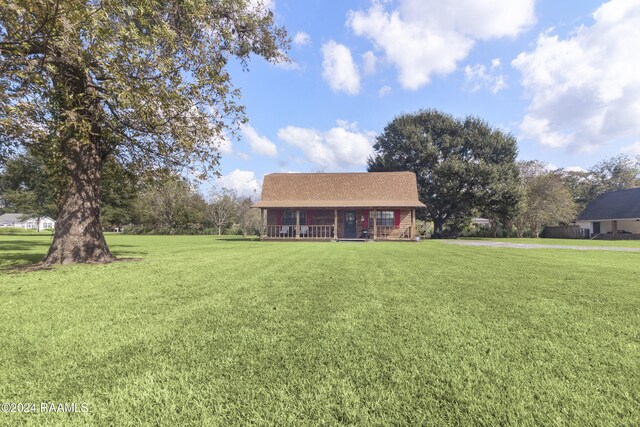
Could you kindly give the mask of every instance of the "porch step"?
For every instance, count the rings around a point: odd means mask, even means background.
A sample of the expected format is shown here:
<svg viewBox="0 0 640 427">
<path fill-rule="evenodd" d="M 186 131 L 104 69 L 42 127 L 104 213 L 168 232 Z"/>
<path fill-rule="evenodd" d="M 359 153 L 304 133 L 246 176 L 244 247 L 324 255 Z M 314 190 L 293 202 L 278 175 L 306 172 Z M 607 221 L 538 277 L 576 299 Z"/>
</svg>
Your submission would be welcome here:
<svg viewBox="0 0 640 427">
<path fill-rule="evenodd" d="M 340 238 L 336 240 L 339 242 L 365 242 L 372 241 L 371 239 L 357 238 Z"/>
</svg>

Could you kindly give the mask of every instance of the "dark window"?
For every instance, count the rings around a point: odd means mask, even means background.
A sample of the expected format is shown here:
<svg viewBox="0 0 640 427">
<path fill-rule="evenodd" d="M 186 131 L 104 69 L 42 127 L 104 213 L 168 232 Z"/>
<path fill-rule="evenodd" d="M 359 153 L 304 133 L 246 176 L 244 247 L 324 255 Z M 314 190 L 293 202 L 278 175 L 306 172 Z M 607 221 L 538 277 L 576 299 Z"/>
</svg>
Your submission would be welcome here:
<svg viewBox="0 0 640 427">
<path fill-rule="evenodd" d="M 282 215 L 282 225 L 296 225 L 296 210 L 283 210 Z M 306 211 L 302 210 L 300 213 L 300 224 L 305 226 L 306 222 Z"/>
<path fill-rule="evenodd" d="M 376 217 L 376 222 L 378 226 L 395 226 L 394 217 L 394 211 L 377 211 L 376 213 L 377 219 Z M 374 211 L 370 211 L 369 216 L 369 228 L 373 227 L 373 221 Z"/>
</svg>

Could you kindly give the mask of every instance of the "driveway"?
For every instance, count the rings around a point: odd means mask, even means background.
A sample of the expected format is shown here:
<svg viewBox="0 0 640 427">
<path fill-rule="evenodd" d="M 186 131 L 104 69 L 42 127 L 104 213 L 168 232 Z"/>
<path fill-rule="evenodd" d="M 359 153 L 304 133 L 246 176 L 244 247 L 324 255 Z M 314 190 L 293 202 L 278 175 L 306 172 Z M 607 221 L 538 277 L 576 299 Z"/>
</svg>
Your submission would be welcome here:
<svg viewBox="0 0 640 427">
<path fill-rule="evenodd" d="M 504 242 L 482 241 L 456 240 L 445 240 L 443 243 L 455 245 L 470 246 L 482 246 L 508 248 L 529 249 L 567 249 L 591 251 L 596 250 L 632 252 L 640 252 L 640 248 L 617 247 L 597 246 L 560 245 L 538 244 L 508 243 Z"/>
</svg>

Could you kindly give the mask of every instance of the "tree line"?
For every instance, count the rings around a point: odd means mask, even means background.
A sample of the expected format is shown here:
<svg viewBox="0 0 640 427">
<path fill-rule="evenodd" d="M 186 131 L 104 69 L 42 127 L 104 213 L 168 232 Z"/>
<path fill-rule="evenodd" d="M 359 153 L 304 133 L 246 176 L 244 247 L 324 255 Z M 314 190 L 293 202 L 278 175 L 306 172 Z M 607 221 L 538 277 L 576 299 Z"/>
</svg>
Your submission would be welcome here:
<svg viewBox="0 0 640 427">
<path fill-rule="evenodd" d="M 593 200 L 604 192 L 640 186 L 640 158 L 622 154 L 602 161 L 585 170 L 552 169 L 542 161 L 517 161 L 517 142 L 512 136 L 490 126 L 479 118 L 469 117 L 462 120 L 434 110 L 399 116 L 391 122 L 377 138 L 374 155 L 369 160 L 369 171 L 411 170 L 416 173 L 420 198 L 427 206 L 420 214 L 421 219 L 434 222 L 436 236 L 460 233 L 475 215 L 491 219 L 493 236 L 499 233 L 509 236 L 538 236 L 545 226 L 570 223 Z M 123 230 L 130 233 L 199 234 L 258 234 L 260 230 L 259 212 L 250 208 L 258 195 L 244 196 L 228 189 L 215 189 L 205 198 L 197 187 L 170 168 L 127 168 L 115 161 L 106 161 L 102 168 L 101 223 L 105 230 Z M 0 172 L 0 211 L 22 213 L 32 216 L 56 216 L 56 200 L 60 195 L 58 177 L 41 152 L 29 150 L 6 161 Z"/>
<path fill-rule="evenodd" d="M 427 206 L 420 214 L 422 219 L 434 221 L 434 236 L 458 235 L 475 215 L 491 219 L 493 235 L 500 229 L 508 235 L 537 237 L 544 226 L 570 223 L 592 200 L 604 192 L 640 186 L 640 158 L 622 154 L 603 161 L 586 170 L 553 169 L 541 161 L 517 161 L 517 140 L 511 135 L 491 126 L 482 119 L 475 117 L 460 119 L 436 110 L 422 110 L 415 113 L 401 115 L 392 120 L 376 139 L 373 155 L 368 160 L 368 171 L 412 171 L 416 173 L 420 200 Z"/>
<path fill-rule="evenodd" d="M 205 197 L 196 185 L 170 169 L 138 170 L 128 169 L 116 162 L 106 162 L 102 171 L 101 214 L 100 218 L 103 229 L 130 233 L 181 234 L 223 234 L 227 233 L 253 235 L 259 232 L 259 212 L 250 208 L 257 196 L 244 196 L 230 189 L 214 189 Z M 32 217 L 56 217 L 57 198 L 61 196 L 54 172 L 40 155 L 31 151 L 8 159 L 0 171 L 0 213 L 17 212 Z"/>
</svg>

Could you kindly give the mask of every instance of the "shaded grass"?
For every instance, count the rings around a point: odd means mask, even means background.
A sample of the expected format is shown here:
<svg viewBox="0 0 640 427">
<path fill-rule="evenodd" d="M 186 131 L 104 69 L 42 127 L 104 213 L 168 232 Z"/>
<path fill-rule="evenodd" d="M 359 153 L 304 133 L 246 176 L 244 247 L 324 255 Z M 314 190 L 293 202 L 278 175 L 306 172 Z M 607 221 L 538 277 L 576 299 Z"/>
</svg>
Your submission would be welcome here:
<svg viewBox="0 0 640 427">
<path fill-rule="evenodd" d="M 113 251 L 120 256 L 143 256 L 144 262 L 91 266 L 73 266 L 25 274 L 0 273 L 0 400 L 24 402 L 85 402 L 90 406 L 87 414 L 1 414 L 0 422 L 124 425 L 155 424 L 426 424 L 639 424 L 640 399 L 640 254 L 598 251 L 590 252 L 547 250 L 525 251 L 444 245 L 439 242 L 366 244 L 232 241 L 203 236 L 111 236 L 107 237 Z M 0 265 L 8 266 L 46 253 L 48 239 L 0 236 Z"/>
</svg>

